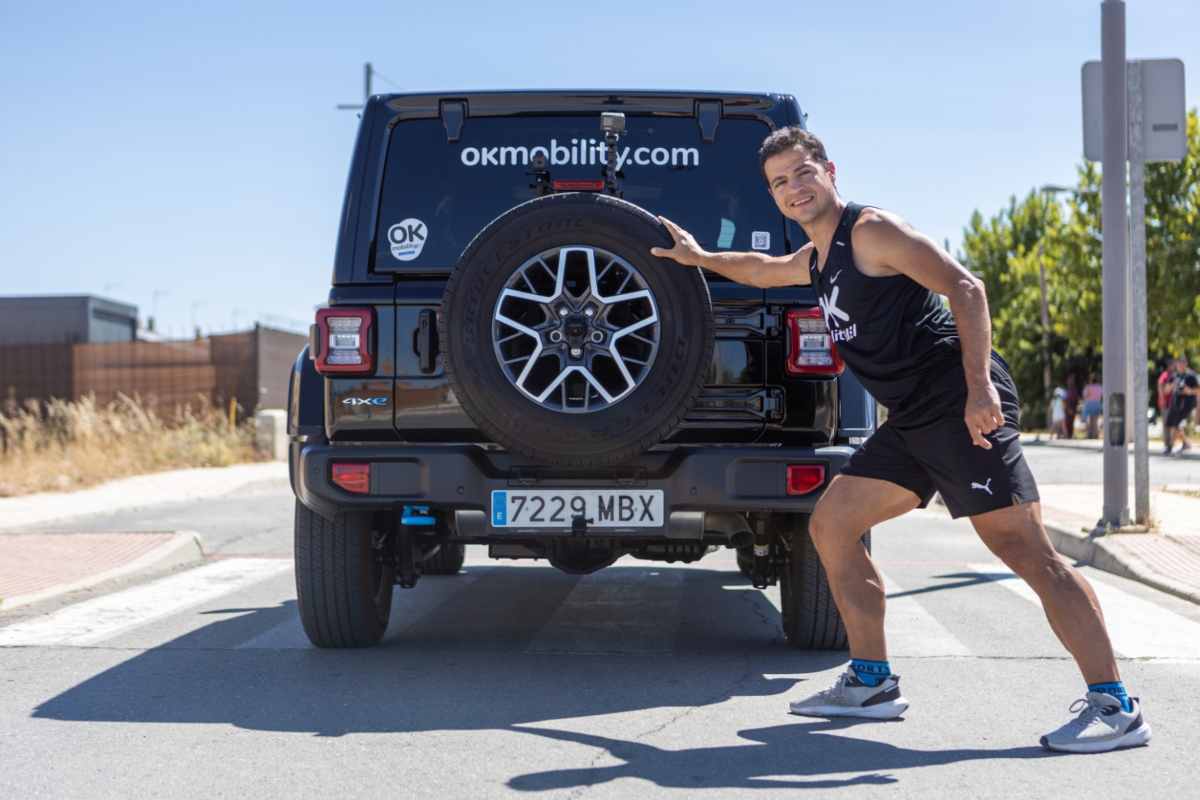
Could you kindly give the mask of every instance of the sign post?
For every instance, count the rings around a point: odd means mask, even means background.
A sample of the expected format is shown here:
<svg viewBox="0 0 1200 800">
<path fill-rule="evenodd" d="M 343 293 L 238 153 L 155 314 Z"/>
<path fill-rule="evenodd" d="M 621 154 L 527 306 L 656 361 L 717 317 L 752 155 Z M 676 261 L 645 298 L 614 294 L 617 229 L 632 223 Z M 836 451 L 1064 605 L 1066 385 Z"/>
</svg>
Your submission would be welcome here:
<svg viewBox="0 0 1200 800">
<path fill-rule="evenodd" d="M 1128 61 L 1121 88 L 1110 87 L 1108 55 L 1119 32 L 1122 56 L 1124 49 L 1123 1 L 1106 0 L 1102 5 L 1102 62 L 1087 62 L 1083 69 L 1084 147 L 1086 159 L 1104 161 L 1103 205 L 1104 255 L 1104 384 L 1106 388 L 1104 466 L 1105 489 L 1102 527 L 1115 527 L 1128 523 L 1127 430 L 1134 440 L 1135 519 L 1138 524 L 1150 523 L 1147 414 L 1149 395 L 1148 370 L 1144 168 L 1145 161 L 1181 161 L 1186 155 L 1186 115 L 1183 62 L 1177 59 Z M 1110 166 L 1109 144 L 1113 138 L 1125 140 L 1130 173 L 1130 210 L 1128 254 L 1125 238 L 1125 168 Z M 1109 103 L 1122 88 L 1127 97 L 1123 107 L 1127 125 L 1115 126 Z M 1112 340 L 1121 351 L 1122 375 L 1110 374 Z M 1108 296 L 1113 284 L 1120 284 L 1120 308 L 1113 308 Z M 1118 437 L 1110 407 L 1122 411 L 1121 430 Z M 1110 209 L 1110 174 L 1120 209 Z M 1107 135 L 1126 127 L 1127 136 Z M 1126 289 L 1131 300 L 1129 310 L 1124 309 Z M 1121 274 L 1109 276 L 1114 264 Z"/>
</svg>

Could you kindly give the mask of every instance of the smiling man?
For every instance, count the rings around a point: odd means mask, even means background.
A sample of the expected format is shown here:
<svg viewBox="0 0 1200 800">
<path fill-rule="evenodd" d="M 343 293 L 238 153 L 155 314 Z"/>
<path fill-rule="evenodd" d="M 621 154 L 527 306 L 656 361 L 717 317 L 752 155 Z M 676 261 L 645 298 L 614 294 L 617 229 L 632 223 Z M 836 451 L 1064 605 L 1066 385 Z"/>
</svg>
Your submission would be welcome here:
<svg viewBox="0 0 1200 800">
<path fill-rule="evenodd" d="M 777 208 L 804 229 L 811 242 L 790 256 L 704 251 L 689 233 L 663 218 L 675 242 L 671 248 L 653 248 L 651 254 L 711 270 L 750 287 L 813 285 L 830 334 L 846 364 L 889 413 L 888 421 L 855 453 L 818 502 L 808 528 L 825 569 L 850 642 L 851 663 L 831 688 L 790 704 L 793 713 L 809 716 L 895 718 L 909 707 L 889 664 L 884 629 L 885 595 L 882 580 L 860 538 L 864 531 L 925 504 L 939 491 L 953 518 L 968 517 L 984 544 L 1037 592 L 1055 634 L 1075 659 L 1088 685 L 1085 699 L 1072 708 L 1078 715 L 1040 740 L 1047 749 L 1091 753 L 1147 743 L 1151 735 L 1137 699 L 1129 697 L 1121 681 L 1096 596 L 1084 578 L 1057 555 L 1042 526 L 1037 488 L 1019 444 L 1019 400 L 1005 361 L 991 349 L 990 317 L 982 283 L 930 240 L 893 213 L 844 201 L 836 190 L 836 169 L 817 136 L 798 128 L 784 128 L 767 137 L 759 152 L 761 169 Z M 949 298 L 948 311 L 938 295 Z"/>
</svg>

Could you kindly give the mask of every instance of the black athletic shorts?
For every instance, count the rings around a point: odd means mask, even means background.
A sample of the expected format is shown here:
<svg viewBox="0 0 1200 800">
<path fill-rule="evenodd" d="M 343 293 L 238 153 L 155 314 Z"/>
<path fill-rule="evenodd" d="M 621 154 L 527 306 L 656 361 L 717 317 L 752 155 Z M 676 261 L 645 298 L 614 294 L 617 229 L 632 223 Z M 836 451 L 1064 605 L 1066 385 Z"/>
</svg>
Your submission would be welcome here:
<svg viewBox="0 0 1200 800">
<path fill-rule="evenodd" d="M 1194 405 L 1180 406 L 1173 405 L 1168 411 L 1165 420 L 1165 427 L 1170 428 L 1178 428 L 1189 419 L 1194 409 Z"/>
<path fill-rule="evenodd" d="M 918 397 L 910 401 L 874 433 L 849 460 L 841 474 L 884 480 L 910 490 L 920 498 L 920 507 L 927 505 L 935 491 L 940 493 L 952 517 L 972 516 L 1010 506 L 1039 500 L 1036 482 L 1023 455 L 1019 439 L 1019 402 L 1016 388 L 1002 359 L 993 353 L 990 375 L 999 395 L 1006 424 L 984 437 L 993 445 L 990 450 L 974 445 L 964 421 L 966 384 L 961 362 L 933 375 Z"/>
</svg>

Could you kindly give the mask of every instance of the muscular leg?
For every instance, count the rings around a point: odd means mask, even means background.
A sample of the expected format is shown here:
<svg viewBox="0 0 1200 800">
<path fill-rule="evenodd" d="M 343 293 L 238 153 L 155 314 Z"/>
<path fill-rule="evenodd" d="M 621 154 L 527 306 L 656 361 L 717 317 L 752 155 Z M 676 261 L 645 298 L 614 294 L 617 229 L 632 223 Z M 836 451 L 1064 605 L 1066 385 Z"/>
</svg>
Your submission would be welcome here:
<svg viewBox="0 0 1200 800">
<path fill-rule="evenodd" d="M 1052 629 L 1076 661 L 1087 683 L 1092 684 L 1120 680 L 1112 648 L 1099 603 L 1091 587 L 1079 572 L 1063 561 L 1051 544 L 1042 525 L 1039 503 L 1033 502 L 992 511 L 971 517 L 971 521 L 986 546 L 1032 588 L 1041 601 Z"/>
<path fill-rule="evenodd" d="M 888 481 L 839 474 L 832 482 L 817 504 L 809 524 L 809 531 L 828 578 L 835 602 L 845 624 L 852 658 L 884 661 L 888 659 L 884 629 L 885 595 L 882 580 L 861 540 L 863 533 L 874 526 L 911 510 L 919 505 L 919 498 L 912 492 Z"/>
</svg>

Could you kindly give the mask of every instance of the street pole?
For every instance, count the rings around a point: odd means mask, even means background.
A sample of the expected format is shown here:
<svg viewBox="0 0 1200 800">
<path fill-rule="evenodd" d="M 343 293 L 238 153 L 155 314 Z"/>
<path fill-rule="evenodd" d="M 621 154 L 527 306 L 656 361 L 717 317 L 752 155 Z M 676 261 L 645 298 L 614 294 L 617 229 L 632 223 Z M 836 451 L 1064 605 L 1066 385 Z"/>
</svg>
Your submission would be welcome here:
<svg viewBox="0 0 1200 800">
<path fill-rule="evenodd" d="M 1103 85 L 1103 155 L 1102 208 L 1103 256 L 1102 302 L 1103 316 L 1103 384 L 1105 393 L 1103 467 L 1104 487 L 1101 526 L 1105 528 L 1120 527 L 1128 523 L 1128 456 L 1126 448 L 1126 301 L 1128 220 L 1126 203 L 1127 121 L 1125 30 L 1125 5 L 1123 0 L 1103 0 L 1101 54 Z"/>
<path fill-rule="evenodd" d="M 1044 260 L 1044 241 L 1047 234 L 1049 197 L 1043 196 L 1042 228 L 1038 240 L 1037 253 L 1039 274 L 1040 308 L 1042 332 L 1043 367 L 1043 380 L 1047 413 L 1046 419 L 1049 438 L 1053 438 L 1053 400 L 1050 335 L 1050 322 L 1048 308 L 1047 284 Z"/>
<path fill-rule="evenodd" d="M 1148 426 L 1146 416 L 1148 404 L 1148 372 L 1145 205 L 1143 119 L 1144 112 L 1143 67 L 1140 61 L 1132 61 L 1128 68 L 1129 122 L 1131 281 L 1130 345 L 1132 350 L 1130 362 L 1130 378 L 1133 384 L 1133 411 L 1135 520 L 1138 525 L 1149 525 L 1150 512 L 1148 461 Z"/>
</svg>

